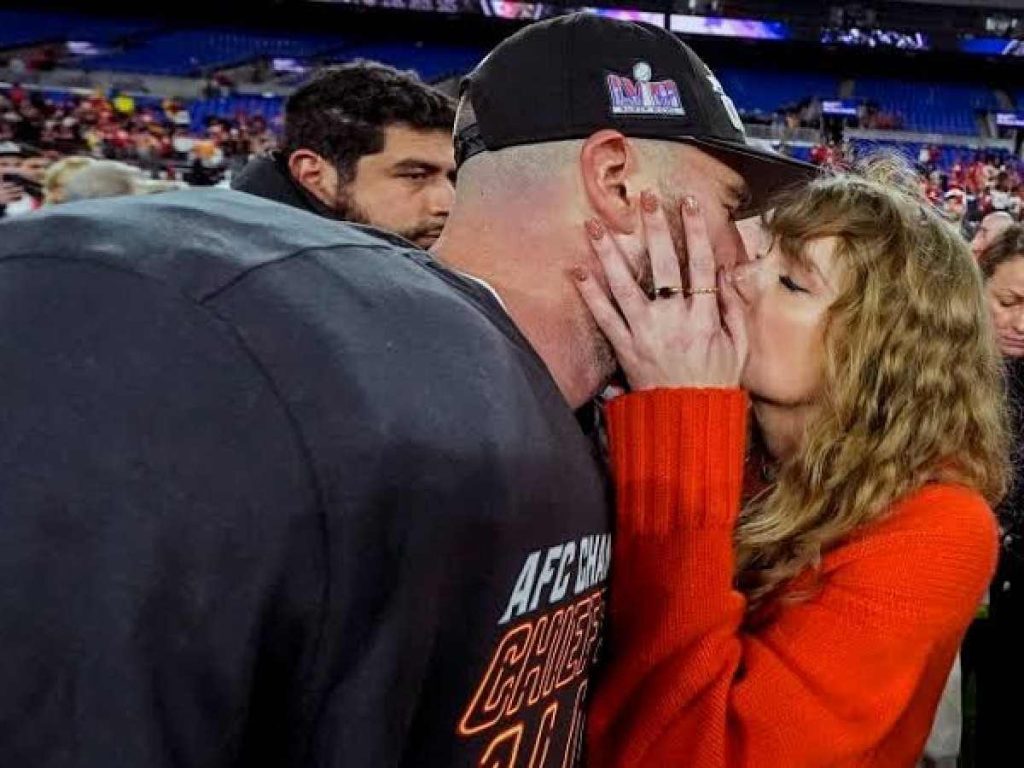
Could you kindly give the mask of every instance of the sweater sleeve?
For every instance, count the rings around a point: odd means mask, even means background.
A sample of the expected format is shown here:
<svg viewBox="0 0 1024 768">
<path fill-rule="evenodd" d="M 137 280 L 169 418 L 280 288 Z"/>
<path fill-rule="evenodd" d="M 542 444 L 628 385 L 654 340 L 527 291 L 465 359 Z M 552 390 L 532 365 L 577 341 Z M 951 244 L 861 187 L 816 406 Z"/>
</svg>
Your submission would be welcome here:
<svg viewBox="0 0 1024 768">
<path fill-rule="evenodd" d="M 810 599 L 786 606 L 772 624 L 755 634 L 740 629 L 746 601 L 732 586 L 734 565 L 732 536 L 740 502 L 746 399 L 738 390 L 663 390 L 621 397 L 609 407 L 609 426 L 617 499 L 617 524 L 611 588 L 609 662 L 592 703 L 587 741 L 591 767 L 688 765 L 715 768 L 783 764 L 795 768 L 835 764 L 871 754 L 904 715 L 925 674 L 933 673 L 937 646 L 954 649 L 995 566 L 995 531 L 991 512 L 975 493 L 946 486 L 916 496 L 909 517 L 941 521 L 932 527 L 890 526 L 844 549 L 844 557 Z M 917 724 L 922 744 L 930 722 Z"/>
</svg>

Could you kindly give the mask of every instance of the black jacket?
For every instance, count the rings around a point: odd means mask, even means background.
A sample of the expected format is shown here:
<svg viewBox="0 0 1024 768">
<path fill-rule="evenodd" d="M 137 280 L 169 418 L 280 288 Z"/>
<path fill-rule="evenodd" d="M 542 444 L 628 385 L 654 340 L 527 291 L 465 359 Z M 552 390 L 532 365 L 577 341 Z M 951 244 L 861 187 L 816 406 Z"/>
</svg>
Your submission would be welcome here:
<svg viewBox="0 0 1024 768">
<path fill-rule="evenodd" d="M 477 766 L 483 764 L 570 766 L 579 746 L 588 673 L 600 639 L 610 549 L 608 498 L 600 464 L 540 358 L 487 291 L 444 270 L 420 250 L 400 249 L 368 233 L 230 190 L 206 190 L 72 204 L 0 225 L 0 766 L 130 768 L 253 766 Z"/>
<path fill-rule="evenodd" d="M 231 180 L 231 188 L 240 191 L 307 211 L 326 218 L 340 220 L 335 212 L 312 195 L 293 179 L 288 169 L 283 155 L 277 151 L 253 159 Z"/>
<path fill-rule="evenodd" d="M 1006 372 L 1008 399 L 1007 403 L 1012 443 L 1012 476 L 1008 493 L 997 509 L 1003 534 L 1000 560 L 991 593 L 993 616 L 1017 622 L 1024 605 L 1024 512 L 1024 360 L 1006 359 Z"/>
</svg>

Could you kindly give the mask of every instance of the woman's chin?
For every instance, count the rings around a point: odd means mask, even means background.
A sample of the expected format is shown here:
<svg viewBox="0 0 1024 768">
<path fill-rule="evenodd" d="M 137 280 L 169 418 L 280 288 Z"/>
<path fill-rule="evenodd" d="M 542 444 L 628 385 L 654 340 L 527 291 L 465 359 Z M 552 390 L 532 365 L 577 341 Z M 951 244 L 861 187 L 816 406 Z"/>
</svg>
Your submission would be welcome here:
<svg viewBox="0 0 1024 768">
<path fill-rule="evenodd" d="M 1000 351 L 1004 357 L 1017 359 L 1024 358 L 1024 339 L 1009 341 L 1011 340 L 999 339 L 999 345 Z"/>
</svg>

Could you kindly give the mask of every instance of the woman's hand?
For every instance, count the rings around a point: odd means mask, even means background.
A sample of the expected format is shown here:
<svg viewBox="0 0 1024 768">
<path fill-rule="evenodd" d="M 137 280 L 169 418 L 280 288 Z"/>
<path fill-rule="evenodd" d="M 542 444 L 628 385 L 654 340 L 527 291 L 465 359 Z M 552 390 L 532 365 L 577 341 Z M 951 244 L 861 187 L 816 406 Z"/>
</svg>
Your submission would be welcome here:
<svg viewBox="0 0 1024 768">
<path fill-rule="evenodd" d="M 684 292 L 679 262 L 665 215 L 655 194 L 645 191 L 641 197 L 645 240 L 655 286 L 653 299 L 642 292 L 617 242 L 596 219 L 586 223 L 587 236 L 601 264 L 612 296 L 618 306 L 617 310 L 599 282 L 581 268 L 576 272 L 578 288 L 596 321 L 612 345 L 633 390 L 682 387 L 725 388 L 738 386 L 747 354 L 747 339 L 741 300 L 732 283 L 716 272 L 714 257 L 702 214 L 692 196 L 685 199 L 681 209 L 688 253 L 689 286 Z"/>
</svg>

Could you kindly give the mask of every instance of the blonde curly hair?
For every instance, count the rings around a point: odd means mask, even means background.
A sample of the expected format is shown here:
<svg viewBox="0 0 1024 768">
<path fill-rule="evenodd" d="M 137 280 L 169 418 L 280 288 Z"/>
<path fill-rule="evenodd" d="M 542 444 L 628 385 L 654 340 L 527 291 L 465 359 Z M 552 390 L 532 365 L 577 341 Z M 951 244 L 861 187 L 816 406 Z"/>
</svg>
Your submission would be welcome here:
<svg viewBox="0 0 1024 768">
<path fill-rule="evenodd" d="M 824 379 L 818 411 L 797 454 L 780 466 L 774 486 L 747 506 L 736 529 L 737 583 L 748 599 L 748 615 L 769 604 L 794 577 L 816 567 L 823 554 L 887 512 L 897 500 L 934 481 L 971 486 L 994 505 L 1005 492 L 1008 474 L 1008 443 L 1001 362 L 985 302 L 982 277 L 959 233 L 917 194 L 912 172 L 900 162 L 887 158 L 874 160 L 855 173 L 822 178 L 782 199 L 765 225 L 785 254 L 800 259 L 811 240 L 836 237 L 835 257 L 846 273 L 841 293 L 829 309 L 825 336 Z M 786 598 L 802 599 L 792 590 Z"/>
</svg>

